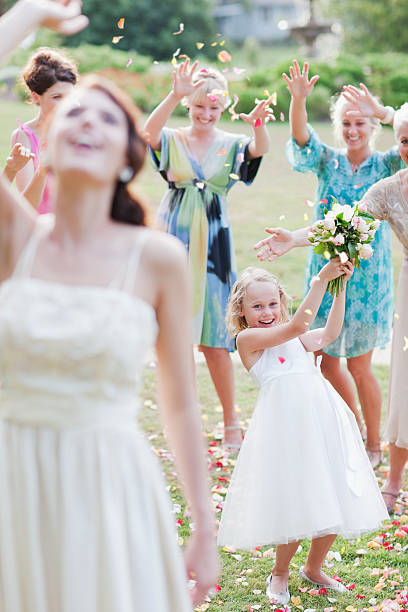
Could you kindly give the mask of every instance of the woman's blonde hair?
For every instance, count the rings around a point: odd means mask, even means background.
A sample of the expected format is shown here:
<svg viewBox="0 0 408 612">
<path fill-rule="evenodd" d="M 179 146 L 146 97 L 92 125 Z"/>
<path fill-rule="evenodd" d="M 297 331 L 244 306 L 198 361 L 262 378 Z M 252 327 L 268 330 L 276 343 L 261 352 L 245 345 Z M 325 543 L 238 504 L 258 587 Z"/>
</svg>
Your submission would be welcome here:
<svg viewBox="0 0 408 612">
<path fill-rule="evenodd" d="M 227 307 L 226 318 L 226 322 L 229 334 L 233 337 L 237 336 L 240 332 L 248 327 L 245 317 L 241 314 L 243 301 L 249 285 L 255 282 L 266 282 L 273 283 L 278 291 L 280 299 L 280 315 L 279 322 L 282 323 L 286 322 L 290 319 L 289 306 L 288 306 L 290 298 L 276 276 L 263 269 L 254 267 L 248 267 L 242 273 L 232 288 Z"/>
<path fill-rule="evenodd" d="M 395 113 L 393 123 L 394 134 L 397 141 L 398 139 L 398 134 L 399 130 L 403 124 L 408 124 L 408 103 L 404 103 Z"/>
<path fill-rule="evenodd" d="M 344 109 L 349 103 L 341 92 L 340 94 L 331 98 L 330 111 L 330 116 L 332 121 L 335 140 L 337 146 L 341 146 L 344 144 L 343 133 L 343 119 Z M 379 119 L 374 117 L 367 117 L 372 125 L 372 132 L 369 141 L 369 146 L 373 149 L 376 140 L 381 129 L 381 124 Z"/>
<path fill-rule="evenodd" d="M 203 84 L 199 87 L 189 96 L 184 97 L 182 100 L 182 104 L 188 107 L 192 104 L 198 104 L 206 99 L 208 100 L 210 96 L 214 96 L 214 101 L 218 103 L 224 110 L 230 105 L 231 101 L 228 91 L 228 84 L 226 79 L 217 69 L 211 68 L 203 68 L 193 76 L 193 83 L 203 80 Z"/>
</svg>

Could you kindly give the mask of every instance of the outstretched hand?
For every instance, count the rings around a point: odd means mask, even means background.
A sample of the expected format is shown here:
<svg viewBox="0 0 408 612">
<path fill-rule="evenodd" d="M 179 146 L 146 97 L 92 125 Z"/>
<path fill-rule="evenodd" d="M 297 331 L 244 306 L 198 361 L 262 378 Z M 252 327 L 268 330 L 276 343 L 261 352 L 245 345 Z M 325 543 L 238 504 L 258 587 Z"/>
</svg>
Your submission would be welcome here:
<svg viewBox="0 0 408 612">
<path fill-rule="evenodd" d="M 82 30 L 87 26 L 89 21 L 87 17 L 82 14 L 82 4 L 81 0 L 26 0 L 27 6 L 27 10 L 33 10 L 38 12 L 39 16 L 39 23 L 45 27 L 65 35 L 72 35 Z"/>
<path fill-rule="evenodd" d="M 292 232 L 283 228 L 266 228 L 265 231 L 271 234 L 271 236 L 262 240 L 255 244 L 253 248 L 258 251 L 257 256 L 261 261 L 267 260 L 268 261 L 272 261 L 281 256 L 293 248 L 295 245 L 294 237 Z"/>
<path fill-rule="evenodd" d="M 319 78 L 318 74 L 309 79 L 308 73 L 309 69 L 309 64 L 305 62 L 301 73 L 300 68 L 297 60 L 293 60 L 293 65 L 289 67 L 290 78 L 286 73 L 281 74 L 284 79 L 293 98 L 305 98 L 309 96 L 313 89 L 315 84 Z"/>
<path fill-rule="evenodd" d="M 264 126 L 269 120 L 275 121 L 275 117 L 272 108 L 268 107 L 269 100 L 263 100 L 259 102 L 249 114 L 241 113 L 240 112 L 239 117 L 252 126 L 257 127 Z"/>
<path fill-rule="evenodd" d="M 353 108 L 345 113 L 348 115 L 363 115 L 367 117 L 378 117 L 378 114 L 384 107 L 378 103 L 363 83 L 360 83 L 360 89 L 352 85 L 343 86 L 343 95 L 344 97 Z"/>
<path fill-rule="evenodd" d="M 190 66 L 190 61 L 188 57 L 184 62 L 180 63 L 176 70 L 174 70 L 172 74 L 173 90 L 174 95 L 181 100 L 184 96 L 189 96 L 203 84 L 204 80 L 200 80 L 195 83 L 193 81 L 194 74 L 198 65 L 198 61 L 196 61 Z"/>
</svg>

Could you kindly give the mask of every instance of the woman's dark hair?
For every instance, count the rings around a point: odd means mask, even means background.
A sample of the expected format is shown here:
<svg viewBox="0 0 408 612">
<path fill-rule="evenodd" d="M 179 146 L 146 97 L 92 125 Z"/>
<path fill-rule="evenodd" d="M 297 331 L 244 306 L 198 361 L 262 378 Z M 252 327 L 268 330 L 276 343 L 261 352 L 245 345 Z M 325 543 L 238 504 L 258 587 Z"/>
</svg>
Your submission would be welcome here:
<svg viewBox="0 0 408 612">
<path fill-rule="evenodd" d="M 53 49 L 45 47 L 42 47 L 30 58 L 23 71 L 22 77 L 26 85 L 30 91 L 42 95 L 54 84 L 61 81 L 76 84 L 78 79 L 78 73 L 75 63 L 67 57 Z"/>
<path fill-rule="evenodd" d="M 128 135 L 127 162 L 133 173 L 132 180 L 139 172 L 143 166 L 146 154 L 146 144 L 139 133 L 137 124 L 138 112 L 131 98 L 110 81 L 102 77 L 95 75 L 90 75 L 81 81 L 81 88 L 99 90 L 112 100 L 123 112 L 127 121 Z M 146 225 L 146 216 L 145 209 L 132 192 L 129 184 L 118 180 L 113 199 L 111 211 L 111 218 L 117 221 L 137 225 Z"/>
</svg>

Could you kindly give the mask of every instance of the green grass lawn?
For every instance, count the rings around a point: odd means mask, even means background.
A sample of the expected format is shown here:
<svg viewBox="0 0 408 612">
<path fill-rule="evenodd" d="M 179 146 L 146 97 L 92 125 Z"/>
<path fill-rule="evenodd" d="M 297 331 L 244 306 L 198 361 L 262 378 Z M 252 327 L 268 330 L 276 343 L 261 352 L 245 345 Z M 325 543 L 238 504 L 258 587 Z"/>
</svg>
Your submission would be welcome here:
<svg viewBox="0 0 408 612">
<path fill-rule="evenodd" d="M 330 574 L 337 573 L 350 588 L 348 595 L 327 594 L 310 594 L 309 588 L 304 592 L 298 589 L 308 586 L 297 579 L 297 568 L 303 564 L 309 547 L 306 541 L 293 560 L 290 588 L 293 598 L 291 604 L 292 610 L 340 611 L 375 610 L 400 610 L 404 606 L 392 608 L 378 607 L 386 597 L 395 600 L 403 585 L 408 584 L 407 544 L 408 534 L 400 528 L 408 524 L 408 506 L 400 505 L 401 514 L 384 526 L 384 537 L 374 534 L 359 541 L 336 540 L 333 550 L 341 554 L 341 560 L 332 559 L 327 570 Z M 236 184 L 229 197 L 230 211 L 239 269 L 258 263 L 252 248 L 253 243 L 263 237 L 265 226 L 282 225 L 293 229 L 310 221 L 313 211 L 304 204 L 305 199 L 313 199 L 316 183 L 314 176 L 295 173 L 290 169 L 284 154 L 284 145 L 288 136 L 288 124 L 279 122 L 270 125 L 271 151 L 264 159 L 257 179 L 251 187 Z M 273 562 L 273 550 L 265 548 L 251 553 L 221 552 L 223 570 L 219 583 L 220 590 L 199 609 L 209 611 L 238 612 L 252 610 L 272 610 L 264 595 L 265 581 Z M 209 476 L 214 505 L 218 518 L 235 459 L 226 457 L 214 432 L 218 423 L 222 421 L 222 411 L 205 366 L 200 363 L 197 367 L 199 398 L 203 407 L 202 420 L 208 455 Z M 189 523 L 171 455 L 167 450 L 167 443 L 161 429 L 156 403 L 156 387 L 154 367 L 146 369 L 144 392 L 145 406 L 140 418 L 140 422 L 161 462 L 168 481 L 173 502 L 181 505 L 181 511 L 174 514 L 183 523 L 178 526 L 180 544 L 189 536 Z M 272 264 L 264 264 L 282 279 L 291 295 L 302 296 L 306 249 L 298 249 Z M 33 116 L 35 109 L 26 105 L 7 102 L 1 102 L 0 163 L 4 162 L 9 149 L 9 135 L 16 126 L 16 118 L 24 121 Z M 246 429 L 256 401 L 257 389 L 240 364 L 236 363 L 236 392 L 243 428 Z M 146 198 L 153 217 L 166 185 L 153 171 L 151 165 L 147 163 L 141 175 L 140 187 Z M 388 382 L 388 367 L 374 367 L 383 392 L 385 408 Z M 392 130 L 384 130 L 379 142 L 380 150 L 393 144 Z M 330 124 L 321 124 L 316 126 L 324 141 L 332 142 Z M 399 244 L 394 241 L 393 260 L 397 272 L 400 266 L 401 250 Z M 225 129 L 248 132 L 246 124 L 225 123 Z M 387 466 L 383 465 L 377 472 L 380 484 L 386 476 Z M 319 487 L 318 483 L 310 473 L 310 487 Z M 389 567 L 393 573 L 386 573 L 381 581 L 379 573 Z M 377 535 L 379 543 L 370 544 Z"/>
</svg>

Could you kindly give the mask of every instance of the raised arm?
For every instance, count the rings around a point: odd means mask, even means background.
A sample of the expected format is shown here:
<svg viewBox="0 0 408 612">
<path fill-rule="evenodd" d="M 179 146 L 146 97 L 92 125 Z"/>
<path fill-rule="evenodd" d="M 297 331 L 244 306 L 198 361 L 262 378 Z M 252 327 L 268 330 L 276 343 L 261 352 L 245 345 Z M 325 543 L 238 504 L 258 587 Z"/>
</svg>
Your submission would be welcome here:
<svg viewBox="0 0 408 612">
<path fill-rule="evenodd" d="M 379 119 L 382 123 L 393 124 L 395 110 L 389 106 L 384 106 L 381 102 L 377 101 L 364 84 L 360 82 L 360 89 L 352 85 L 343 86 L 343 94 L 346 99 L 352 106 L 352 110 L 348 110 L 348 114 L 353 115 L 361 114 L 367 117 L 374 117 Z"/>
<path fill-rule="evenodd" d="M 11 51 L 32 31 L 38 26 L 42 25 L 65 34 L 72 34 L 85 27 L 88 22 L 87 18 L 81 14 L 81 3 L 77 0 L 20 0 L 12 8 L 0 18 L 0 61 L 4 61 L 6 54 Z M 15 260 L 32 229 L 35 219 L 34 212 L 23 199 L 11 190 L 9 182 L 4 176 L 0 176 L 0 280 L 3 280 L 9 276 L 14 265 Z"/>
<path fill-rule="evenodd" d="M 195 529 L 191 537 L 185 554 L 187 575 L 197 581 L 194 593 L 194 603 L 198 603 L 216 582 L 218 571 L 215 537 L 215 523 L 210 503 L 208 484 L 208 474 L 204 459 L 205 455 L 198 404 L 193 382 L 192 341 L 190 326 L 186 321 L 190 321 L 190 295 L 188 279 L 187 260 L 183 247 L 174 239 L 165 235 L 159 235 L 157 243 L 160 248 L 158 253 L 156 247 L 152 247 L 152 255 L 160 259 L 159 293 L 157 316 L 159 331 L 157 346 L 160 398 L 160 405 L 167 434 L 174 453 L 188 502 L 191 508 Z"/>
<path fill-rule="evenodd" d="M 334 258 L 323 267 L 319 273 L 311 282 L 310 290 L 300 305 L 292 319 L 287 323 L 275 325 L 269 328 L 249 328 L 242 331 L 237 338 L 237 345 L 242 359 L 245 366 L 248 361 L 248 357 L 251 353 L 255 353 L 270 347 L 279 345 L 296 337 L 301 337 L 308 331 L 316 316 L 322 300 L 327 288 L 329 281 L 338 277 L 346 273 L 346 266 L 340 262 L 340 258 Z"/>
<path fill-rule="evenodd" d="M 198 88 L 203 84 L 202 79 L 193 84 L 193 78 L 199 62 L 194 62 L 190 69 L 190 60 L 188 59 L 184 62 L 182 62 L 172 74 L 173 84 L 172 90 L 159 106 L 151 113 L 144 127 L 145 136 L 147 141 L 154 150 L 160 150 L 161 142 L 161 133 L 164 126 L 175 109 L 183 98 L 192 94 Z"/>
<path fill-rule="evenodd" d="M 308 234 L 310 227 L 292 231 L 281 228 L 265 228 L 265 231 L 272 235 L 269 237 L 262 240 L 255 244 L 253 248 L 258 251 L 257 256 L 261 261 L 272 261 L 281 256 L 295 247 L 310 246 L 310 242 L 308 240 Z"/>
<path fill-rule="evenodd" d="M 309 140 L 309 133 L 307 127 L 307 122 L 306 99 L 312 91 L 319 77 L 317 74 L 309 80 L 308 74 L 309 66 L 307 62 L 305 62 L 301 73 L 298 62 L 294 59 L 293 66 L 289 67 L 290 77 L 285 73 L 282 75 L 286 83 L 291 94 L 291 101 L 289 114 L 291 133 L 293 138 L 300 147 L 304 147 Z"/>
<path fill-rule="evenodd" d="M 309 331 L 302 335 L 300 339 L 307 351 L 318 351 L 332 342 L 337 339 L 341 331 L 344 321 L 346 288 L 347 282 L 353 274 L 354 268 L 352 263 L 349 261 L 343 264 L 344 276 L 344 289 L 340 294 L 334 297 L 333 301 L 325 327 Z"/>
<path fill-rule="evenodd" d="M 260 157 L 269 151 L 270 141 L 269 135 L 265 125 L 270 120 L 275 121 L 273 110 L 269 106 L 270 99 L 266 100 L 263 100 L 257 104 L 253 110 L 248 114 L 242 113 L 238 116 L 247 123 L 252 126 L 254 135 L 248 147 L 250 158 L 254 159 Z"/>
</svg>

